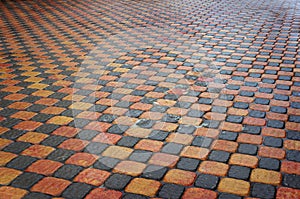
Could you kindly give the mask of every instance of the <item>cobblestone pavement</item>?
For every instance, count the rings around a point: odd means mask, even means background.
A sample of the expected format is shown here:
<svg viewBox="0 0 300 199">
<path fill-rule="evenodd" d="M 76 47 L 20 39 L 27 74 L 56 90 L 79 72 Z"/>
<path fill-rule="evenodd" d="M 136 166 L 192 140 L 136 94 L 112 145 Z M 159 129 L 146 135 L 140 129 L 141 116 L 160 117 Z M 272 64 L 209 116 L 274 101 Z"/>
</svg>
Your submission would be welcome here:
<svg viewBox="0 0 300 199">
<path fill-rule="evenodd" d="M 141 1 L 133 0 L 37 0 L 33 1 L 3 0 L 0 4 L 0 165 L 0 199 L 94 198 L 105 199 L 124 198 L 128 199 L 155 198 L 214 199 L 263 198 L 300 199 L 300 66 L 300 1 L 296 0 L 145 0 Z"/>
</svg>

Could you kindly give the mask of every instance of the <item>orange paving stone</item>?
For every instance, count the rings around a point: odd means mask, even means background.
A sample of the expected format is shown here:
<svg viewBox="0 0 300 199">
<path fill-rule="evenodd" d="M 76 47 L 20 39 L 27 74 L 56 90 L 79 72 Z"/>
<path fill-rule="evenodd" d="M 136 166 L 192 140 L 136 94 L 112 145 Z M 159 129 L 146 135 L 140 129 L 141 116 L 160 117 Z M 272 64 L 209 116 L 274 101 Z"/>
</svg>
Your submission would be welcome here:
<svg viewBox="0 0 300 199">
<path fill-rule="evenodd" d="M 144 150 L 148 150 L 154 152 L 159 152 L 163 145 L 163 142 L 150 140 L 142 139 L 144 140 L 139 141 L 135 146 L 134 148 L 137 149 Z"/>
<path fill-rule="evenodd" d="M 300 190 L 284 187 L 281 187 L 279 188 L 278 188 L 276 196 L 277 199 L 288 199 L 286 198 L 293 199 L 298 199 L 300 196 Z"/>
<path fill-rule="evenodd" d="M 199 188 L 188 188 L 184 193 L 182 197 L 184 199 L 216 199 L 218 194 L 216 192 L 205 189 Z"/>
<path fill-rule="evenodd" d="M 120 199 L 122 196 L 122 192 L 113 190 L 110 190 L 102 188 L 97 188 L 93 190 L 84 198 L 89 199 Z"/>
<path fill-rule="evenodd" d="M 150 164 L 152 164 L 162 166 L 170 167 L 170 168 L 174 167 L 177 162 L 179 159 L 179 157 L 177 156 L 164 153 L 155 153 L 150 159 L 148 162 Z"/>
<path fill-rule="evenodd" d="M 258 162 L 258 158 L 254 156 L 247 155 L 241 154 L 232 154 L 229 160 L 229 164 L 244 166 L 252 168 L 255 168 L 257 166 Z"/>
<path fill-rule="evenodd" d="M 38 144 L 48 137 L 48 135 L 41 133 L 33 132 L 29 132 L 25 134 L 18 138 L 17 141 L 28 142 L 34 144 Z"/>
<path fill-rule="evenodd" d="M 49 154 L 55 150 L 54 148 L 48 146 L 38 145 L 35 145 L 31 146 L 23 151 L 21 154 L 24 155 L 40 158 L 46 158 Z"/>
<path fill-rule="evenodd" d="M 12 153 L 1 151 L 0 152 L 0 166 L 5 166 L 7 162 L 8 163 L 9 162 L 16 157 L 17 157 L 17 155 Z"/>
<path fill-rule="evenodd" d="M 209 150 L 205 148 L 196 147 L 192 146 L 189 146 L 185 147 L 182 151 L 181 156 L 186 157 L 198 159 L 205 160 L 207 157 L 209 153 Z"/>
<path fill-rule="evenodd" d="M 119 173 L 133 176 L 137 176 L 141 174 L 142 172 L 146 167 L 146 165 L 142 163 L 131 161 L 122 161 L 118 164 L 117 164 L 113 170 L 115 172 Z"/>
<path fill-rule="evenodd" d="M 44 193 L 47 194 L 54 196 L 56 196 L 60 195 L 63 191 L 63 190 L 67 188 L 67 186 L 71 184 L 69 181 L 52 177 L 45 177 L 31 188 L 31 191 Z"/>
<path fill-rule="evenodd" d="M 98 156 L 92 154 L 86 153 L 76 153 L 73 155 L 68 159 L 66 161 L 67 164 L 74 164 L 79 166 L 86 167 L 91 166 L 98 158 Z"/>
<path fill-rule="evenodd" d="M 200 165 L 198 169 L 199 172 L 208 174 L 220 176 L 224 176 L 226 175 L 229 168 L 229 165 L 222 163 L 211 161 L 203 161 Z"/>
<path fill-rule="evenodd" d="M 106 179 L 110 176 L 110 174 L 109 172 L 96 169 L 92 168 L 88 168 L 86 169 L 77 175 L 74 179 L 75 182 L 80 182 L 90 184 L 95 186 L 99 186 L 103 184 Z"/>
<path fill-rule="evenodd" d="M 115 146 L 111 146 L 107 148 L 102 154 L 102 156 L 106 156 L 114 158 L 123 159 L 124 159 L 128 158 L 133 151 L 134 150 L 126 147 Z"/>
<path fill-rule="evenodd" d="M 62 163 L 50 160 L 38 160 L 29 166 L 25 171 L 36 173 L 48 176 L 52 175 L 53 173 L 63 165 Z"/>
</svg>

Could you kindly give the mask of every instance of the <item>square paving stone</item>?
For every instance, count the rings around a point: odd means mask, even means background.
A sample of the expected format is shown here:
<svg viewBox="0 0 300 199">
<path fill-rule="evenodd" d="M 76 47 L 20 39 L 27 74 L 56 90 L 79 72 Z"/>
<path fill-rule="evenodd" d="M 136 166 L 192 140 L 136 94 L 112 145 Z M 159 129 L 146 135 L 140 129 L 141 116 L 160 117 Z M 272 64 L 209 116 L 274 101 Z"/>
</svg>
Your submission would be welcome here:
<svg viewBox="0 0 300 199">
<path fill-rule="evenodd" d="M 28 156 L 23 156 L 21 155 L 15 158 L 6 165 L 6 167 L 11 168 L 13 168 L 19 170 L 23 170 L 25 169 L 30 165 L 38 159 L 36 158 L 35 158 Z"/>
<path fill-rule="evenodd" d="M 284 174 L 283 179 L 283 183 L 282 181 L 283 186 L 289 187 L 291 188 L 300 189 L 300 177 L 299 175 L 291 174 Z"/>
<path fill-rule="evenodd" d="M 66 198 L 70 198 L 79 199 L 84 198 L 84 197 L 93 187 L 90 185 L 82 183 L 73 183 L 67 187 L 64 191 L 62 195 L 62 196 Z"/>
<path fill-rule="evenodd" d="M 219 139 L 225 140 L 234 141 L 237 139 L 238 134 L 233 132 L 223 131 L 222 131 L 219 136 Z"/>
<path fill-rule="evenodd" d="M 168 169 L 165 167 L 154 165 L 150 165 L 143 171 L 142 176 L 143 177 L 148 178 L 156 180 L 161 180 L 167 171 Z"/>
<path fill-rule="evenodd" d="M 164 147 L 161 150 L 162 152 L 170 154 L 179 154 L 183 148 L 183 145 L 175 143 L 166 143 Z"/>
<path fill-rule="evenodd" d="M 160 196 L 158 197 L 166 198 L 179 199 L 183 193 L 184 191 L 184 186 L 177 185 L 173 184 L 164 184 L 161 189 L 158 195 Z"/>
<path fill-rule="evenodd" d="M 118 162 L 119 164 L 120 160 L 113 158 L 108 157 L 104 157 L 98 160 L 94 163 L 93 167 L 97 169 L 109 171 L 113 169 L 117 164 Z"/>
<path fill-rule="evenodd" d="M 230 177 L 239 179 L 246 180 L 249 178 L 251 170 L 250 168 L 241 166 L 231 166 L 229 170 L 228 175 Z"/>
<path fill-rule="evenodd" d="M 31 144 L 26 142 L 14 142 L 10 144 L 3 149 L 3 151 L 9 152 L 13 153 L 18 154 L 25 150 L 26 149 L 31 146 Z"/>
<path fill-rule="evenodd" d="M 15 187 L 21 188 L 23 189 L 27 189 L 34 185 L 36 183 L 41 179 L 43 178 L 43 176 L 35 173 L 29 173 L 27 172 L 20 175 L 13 181 L 11 185 Z"/>
<path fill-rule="evenodd" d="M 279 170 L 280 166 L 280 161 L 276 159 L 270 158 L 265 158 L 261 157 L 259 161 L 259 165 L 257 165 L 261 168 L 272 170 Z"/>
<path fill-rule="evenodd" d="M 61 178 L 68 180 L 71 180 L 83 170 L 83 168 L 79 166 L 75 165 L 64 165 L 58 169 L 54 174 L 54 177 Z"/>
<path fill-rule="evenodd" d="M 110 189 L 120 190 L 124 189 L 129 182 L 132 178 L 133 177 L 121 174 L 112 174 L 105 182 L 104 186 Z"/>
<path fill-rule="evenodd" d="M 238 152 L 241 153 L 246 154 L 253 155 L 257 154 L 258 148 L 256 145 L 248 144 L 240 144 L 238 148 Z"/>
<path fill-rule="evenodd" d="M 251 196 L 260 198 L 271 199 L 275 197 L 276 189 L 274 186 L 265 184 L 255 183 L 254 183 L 252 187 Z"/>
<path fill-rule="evenodd" d="M 267 137 L 265 137 L 263 143 L 263 144 L 267 146 L 281 148 L 283 144 L 283 142 L 281 138 Z"/>
<path fill-rule="evenodd" d="M 211 145 L 212 141 L 212 139 L 207 137 L 206 137 L 199 136 L 195 137 L 192 143 L 193 146 L 197 146 L 207 148 Z"/>
<path fill-rule="evenodd" d="M 152 155 L 154 153 L 147 151 L 140 150 L 136 150 L 130 155 L 129 160 L 140 162 L 147 162 Z"/>
<path fill-rule="evenodd" d="M 230 153 L 223 151 L 214 151 L 216 150 L 212 151 L 211 152 L 209 156 L 209 160 L 215 161 L 222 162 L 226 163 L 228 160 L 230 156 Z"/>
<path fill-rule="evenodd" d="M 200 162 L 199 160 L 190 158 L 181 158 L 177 164 L 177 168 L 179 169 L 191 171 L 195 171 L 197 169 Z"/>
<path fill-rule="evenodd" d="M 64 162 L 66 160 L 76 152 L 74 152 L 69 150 L 63 149 L 57 149 L 51 153 L 47 158 L 47 159 L 60 162 Z"/>
<path fill-rule="evenodd" d="M 213 175 L 207 174 L 200 174 L 196 180 L 195 182 L 195 186 L 207 189 L 215 189 L 217 186 L 219 182 L 219 177 Z"/>
<path fill-rule="evenodd" d="M 51 199 L 52 197 L 48 195 L 40 193 L 39 193 L 34 192 L 30 193 L 24 196 L 23 199 Z"/>
</svg>

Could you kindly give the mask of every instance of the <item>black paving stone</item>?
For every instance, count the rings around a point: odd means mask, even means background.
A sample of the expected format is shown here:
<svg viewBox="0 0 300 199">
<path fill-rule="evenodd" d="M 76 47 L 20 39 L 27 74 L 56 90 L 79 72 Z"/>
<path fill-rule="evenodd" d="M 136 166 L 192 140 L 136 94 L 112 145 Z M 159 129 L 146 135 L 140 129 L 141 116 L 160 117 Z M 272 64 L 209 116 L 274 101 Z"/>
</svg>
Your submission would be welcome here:
<svg viewBox="0 0 300 199">
<path fill-rule="evenodd" d="M 40 193 L 33 192 L 31 193 L 30 193 L 26 195 L 25 195 L 23 199 L 51 199 L 52 197 L 48 195 Z"/>
<path fill-rule="evenodd" d="M 283 143 L 282 139 L 280 138 L 269 137 L 265 137 L 263 143 L 264 145 L 272 147 L 278 147 L 278 148 L 282 147 Z"/>
<path fill-rule="evenodd" d="M 134 137 L 129 136 L 125 136 L 123 137 L 118 141 L 117 145 L 122 146 L 128 147 L 132 147 L 141 139 Z"/>
<path fill-rule="evenodd" d="M 192 117 L 200 118 L 201 117 L 204 115 L 204 112 L 196 110 L 192 110 L 194 109 L 190 110 L 187 114 L 187 116 Z"/>
<path fill-rule="evenodd" d="M 28 156 L 23 156 L 21 155 L 17 157 L 12 160 L 8 163 L 7 162 L 6 167 L 13 168 L 19 170 L 23 170 L 29 166 L 30 165 L 38 159 L 36 158 L 35 158 Z"/>
<path fill-rule="evenodd" d="M 282 181 L 283 186 L 289 187 L 291 188 L 300 189 L 300 177 L 299 175 L 291 174 L 284 174 L 283 179 L 283 183 Z"/>
<path fill-rule="evenodd" d="M 122 199 L 148 199 L 148 197 L 136 194 L 125 194 Z"/>
<path fill-rule="evenodd" d="M 30 147 L 31 145 L 30 143 L 24 142 L 14 142 L 10 144 L 3 149 L 3 151 L 9 152 L 17 154 L 21 153 L 22 151 Z"/>
<path fill-rule="evenodd" d="M 104 186 L 110 189 L 119 190 L 120 190 L 124 189 L 131 179 L 133 177 L 121 174 L 112 174 L 105 182 Z"/>
<path fill-rule="evenodd" d="M 175 143 L 166 143 L 164 147 L 161 150 L 162 152 L 170 154 L 179 154 L 181 151 L 183 147 L 183 145 Z"/>
<path fill-rule="evenodd" d="M 284 128 L 285 123 L 283 121 L 275 120 L 269 120 L 267 123 L 268 128 L 269 127 L 282 129 L 283 128 Z"/>
<path fill-rule="evenodd" d="M 196 180 L 195 182 L 195 186 L 207 189 L 212 189 L 212 190 L 216 188 L 219 182 L 219 177 L 213 175 L 205 174 L 200 174 Z"/>
<path fill-rule="evenodd" d="M 184 191 L 184 187 L 179 185 L 171 184 L 164 184 L 161 189 L 158 195 L 160 196 L 158 197 L 166 198 L 179 199 L 183 193 Z"/>
<path fill-rule="evenodd" d="M 243 132 L 250 134 L 260 134 L 261 130 L 261 127 L 257 126 L 244 125 Z"/>
<path fill-rule="evenodd" d="M 50 154 L 50 155 L 46 158 L 54 161 L 63 162 L 69 158 L 70 156 L 74 154 L 74 152 L 69 150 L 63 149 L 57 149 L 51 153 Z"/>
<path fill-rule="evenodd" d="M 209 156 L 209 160 L 221 162 L 225 162 L 223 163 L 227 162 L 230 156 L 230 153 L 223 151 L 211 151 L 210 155 Z"/>
<path fill-rule="evenodd" d="M 182 133 L 189 134 L 193 134 L 196 129 L 196 127 L 192 125 L 179 125 L 178 130 L 177 128 L 177 132 Z"/>
<path fill-rule="evenodd" d="M 36 131 L 42 133 L 49 134 L 53 132 L 55 130 L 60 127 L 59 125 L 51 124 L 44 124 L 42 125 L 35 130 Z"/>
<path fill-rule="evenodd" d="M 292 161 L 300 162 L 300 155 L 299 151 L 293 150 L 287 150 L 286 153 L 286 159 Z"/>
<path fill-rule="evenodd" d="M 280 166 L 280 161 L 276 159 L 270 158 L 265 158 L 261 157 L 259 161 L 259 168 L 262 168 L 270 170 L 279 170 Z"/>
<path fill-rule="evenodd" d="M 179 169 L 191 171 L 195 171 L 197 168 L 200 162 L 199 160 L 190 158 L 181 158 L 177 164 L 177 168 Z"/>
<path fill-rule="evenodd" d="M 104 157 L 100 159 L 95 162 L 93 166 L 94 168 L 102 170 L 111 171 L 113 167 L 114 168 L 117 164 L 117 162 L 118 164 L 120 160 L 108 157 Z"/>
<path fill-rule="evenodd" d="M 167 171 L 168 169 L 165 167 L 154 165 L 150 165 L 143 171 L 142 176 L 142 177 L 156 180 L 161 180 Z"/>
<path fill-rule="evenodd" d="M 212 139 L 207 137 L 206 137 L 199 136 L 195 137 L 192 143 L 193 146 L 197 146 L 207 148 L 211 145 L 212 141 Z"/>
<path fill-rule="evenodd" d="M 79 199 L 84 198 L 84 197 L 93 187 L 90 185 L 84 183 L 80 183 L 76 182 L 77 183 L 73 183 L 67 187 L 64 191 L 62 195 L 65 198 L 70 198 Z"/>
<path fill-rule="evenodd" d="M 68 165 L 66 164 L 61 167 L 54 173 L 54 177 L 61 178 L 68 180 L 71 180 L 83 170 L 83 168 L 79 166 L 75 165 Z"/>
<path fill-rule="evenodd" d="M 244 102 L 235 102 L 233 106 L 235 108 L 243 109 L 247 109 L 249 106 L 249 104 Z"/>
<path fill-rule="evenodd" d="M 228 115 L 226 119 L 227 122 L 238 123 L 242 123 L 243 119 L 243 117 L 242 116 Z"/>
<path fill-rule="evenodd" d="M 230 177 L 239 179 L 246 180 L 249 178 L 251 170 L 250 168 L 241 166 L 231 166 L 228 172 L 228 176 Z"/>
<path fill-rule="evenodd" d="M 265 114 L 267 113 L 260 111 L 253 110 L 249 112 L 249 116 L 257 118 L 263 118 L 267 115 Z"/>
<path fill-rule="evenodd" d="M 54 147 L 56 147 L 64 141 L 68 139 L 67 138 L 62 136 L 52 135 L 48 137 L 44 140 L 43 140 L 41 144 L 44 145 Z"/>
<path fill-rule="evenodd" d="M 235 195 L 226 193 L 221 193 L 218 197 L 218 199 L 242 199 L 242 197 L 240 196 Z"/>
<path fill-rule="evenodd" d="M 300 136 L 299 132 L 295 131 L 287 131 L 287 138 L 289 139 L 296 140 L 300 140 Z"/>
<path fill-rule="evenodd" d="M 100 155 L 109 145 L 102 143 L 94 142 L 92 142 L 88 144 L 84 150 L 84 152 L 87 152 L 88 153 Z"/>
<path fill-rule="evenodd" d="M 92 140 L 95 136 L 99 134 L 99 133 L 98 131 L 90 130 L 82 130 L 76 135 L 76 139 L 77 138 L 84 140 Z"/>
<path fill-rule="evenodd" d="M 267 199 L 271 199 L 275 198 L 276 188 L 274 186 L 265 184 L 255 183 L 254 183 L 252 187 L 251 194 L 251 196 L 261 198 Z"/>
<path fill-rule="evenodd" d="M 43 176 L 35 173 L 31 173 L 27 172 L 25 173 L 23 173 L 16 178 L 12 183 L 11 185 L 14 187 L 25 189 L 27 189 L 34 185 L 36 183 L 41 179 L 43 178 Z"/>
<path fill-rule="evenodd" d="M 127 126 L 115 124 L 114 124 L 106 131 L 113 134 L 123 134 L 129 127 Z"/>
<path fill-rule="evenodd" d="M 287 113 L 287 108 L 278 106 L 272 106 L 270 109 L 272 112 L 284 114 Z"/>
<path fill-rule="evenodd" d="M 238 152 L 241 153 L 246 154 L 253 155 L 257 154 L 258 148 L 256 145 L 246 144 L 240 144 L 238 148 Z"/>
<path fill-rule="evenodd" d="M 129 161 L 130 160 L 138 162 L 147 162 L 152 155 L 152 152 L 148 151 L 139 150 L 135 150 L 129 157 Z"/>
<path fill-rule="evenodd" d="M 153 131 L 152 131 L 148 138 L 154 140 L 164 141 L 167 137 L 169 134 L 170 133 L 163 131 L 155 130 Z"/>
<path fill-rule="evenodd" d="M 5 139 L 14 140 L 18 138 L 26 132 L 27 131 L 24 131 L 13 129 L 14 130 L 10 130 L 6 132 L 1 135 L 0 136 L 0 137 Z"/>
<path fill-rule="evenodd" d="M 223 131 L 222 131 L 219 136 L 219 139 L 226 140 L 235 141 L 237 138 L 238 134 L 233 132 Z"/>
</svg>

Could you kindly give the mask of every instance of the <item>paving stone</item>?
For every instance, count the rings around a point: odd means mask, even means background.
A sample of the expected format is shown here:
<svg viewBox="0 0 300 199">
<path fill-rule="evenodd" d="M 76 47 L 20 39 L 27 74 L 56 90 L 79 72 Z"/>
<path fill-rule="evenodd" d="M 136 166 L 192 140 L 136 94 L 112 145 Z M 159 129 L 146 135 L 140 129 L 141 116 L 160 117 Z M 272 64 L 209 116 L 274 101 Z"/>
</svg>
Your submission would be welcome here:
<svg viewBox="0 0 300 199">
<path fill-rule="evenodd" d="M 213 150 L 213 152 L 212 150 L 209 156 L 209 160 L 218 161 L 218 162 L 222 162 L 226 163 L 228 161 L 230 154 L 230 153 L 223 151 L 217 151 Z"/>
<path fill-rule="evenodd" d="M 142 177 L 156 180 L 161 180 L 165 174 L 165 173 L 169 170 L 165 167 L 154 165 L 150 165 L 143 171 L 142 176 Z"/>
<path fill-rule="evenodd" d="M 179 169 L 191 171 L 195 171 L 197 169 L 200 162 L 199 160 L 190 158 L 183 158 L 185 157 L 181 158 L 177 164 L 177 168 Z"/>
<path fill-rule="evenodd" d="M 227 140 L 231 141 L 235 141 L 237 138 L 238 134 L 233 132 L 223 131 L 222 131 L 219 136 L 219 139 Z"/>
<path fill-rule="evenodd" d="M 238 152 L 243 154 L 256 155 L 258 150 L 258 147 L 254 145 L 250 144 L 240 144 L 238 148 Z"/>
<path fill-rule="evenodd" d="M 179 199 L 183 193 L 184 191 L 184 187 L 180 185 L 170 184 L 164 184 L 160 190 L 159 195 L 159 197 L 166 198 L 170 198 Z"/>
<path fill-rule="evenodd" d="M 239 196 L 232 194 L 225 193 L 221 193 L 218 198 L 219 199 L 240 199 L 243 197 Z"/>
<path fill-rule="evenodd" d="M 238 166 L 231 166 L 228 172 L 228 176 L 234 178 L 245 180 L 247 180 L 248 179 L 250 175 L 250 170 L 251 172 L 250 168 L 246 167 Z"/>
<path fill-rule="evenodd" d="M 63 192 L 62 196 L 66 198 L 77 198 L 79 199 L 84 197 L 92 188 L 92 186 L 84 183 L 72 183 L 71 185 L 67 187 L 65 191 Z"/>
<path fill-rule="evenodd" d="M 195 186 L 207 189 L 212 189 L 212 190 L 216 188 L 218 184 L 219 180 L 219 177 L 213 175 L 205 174 L 200 174 L 196 180 L 195 182 Z"/>
<path fill-rule="evenodd" d="M 284 173 L 283 180 L 282 184 L 287 187 L 298 189 L 300 188 L 300 177 L 299 175 L 285 174 Z"/>
<path fill-rule="evenodd" d="M 21 155 L 17 157 L 8 163 L 7 164 L 6 166 L 10 168 L 18 169 L 19 170 L 23 170 L 29 166 L 30 165 L 38 159 L 28 156 L 23 156 Z"/>
<path fill-rule="evenodd" d="M 252 187 L 251 196 L 261 198 L 271 199 L 275 197 L 276 189 L 274 186 L 266 184 L 254 183 Z"/>
<path fill-rule="evenodd" d="M 72 180 L 77 174 L 83 170 L 83 168 L 79 166 L 75 165 L 64 165 L 58 169 L 54 174 L 54 177 L 61 178 L 68 180 Z"/>
<path fill-rule="evenodd" d="M 111 189 L 120 190 L 124 189 L 129 182 L 132 178 L 133 177 L 121 174 L 112 174 L 105 182 L 104 186 Z"/>
<path fill-rule="evenodd" d="M 40 193 L 38 193 L 34 192 L 36 193 L 30 193 L 24 196 L 24 199 L 48 199 L 53 198 L 49 195 L 44 194 Z"/>
<path fill-rule="evenodd" d="M 41 179 L 43 178 L 43 176 L 35 173 L 24 173 L 20 175 L 12 182 L 11 186 L 20 188 L 24 189 L 28 189 L 29 188 L 36 183 Z"/>
<path fill-rule="evenodd" d="M 3 149 L 3 151 L 9 152 L 17 154 L 22 152 L 24 150 L 30 147 L 32 145 L 26 142 L 15 142 L 8 145 L 8 146 Z"/>
<path fill-rule="evenodd" d="M 278 148 L 282 147 L 283 143 L 282 139 L 280 138 L 269 137 L 265 137 L 264 140 L 263 144 L 267 146 L 274 147 L 278 147 Z"/>
</svg>

